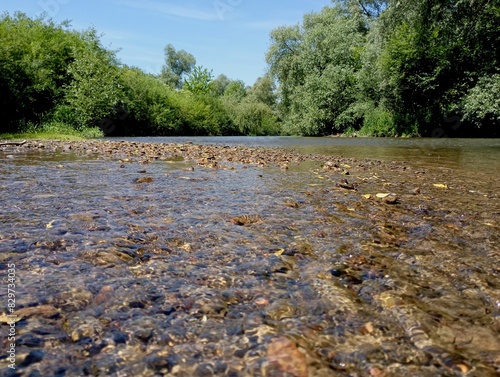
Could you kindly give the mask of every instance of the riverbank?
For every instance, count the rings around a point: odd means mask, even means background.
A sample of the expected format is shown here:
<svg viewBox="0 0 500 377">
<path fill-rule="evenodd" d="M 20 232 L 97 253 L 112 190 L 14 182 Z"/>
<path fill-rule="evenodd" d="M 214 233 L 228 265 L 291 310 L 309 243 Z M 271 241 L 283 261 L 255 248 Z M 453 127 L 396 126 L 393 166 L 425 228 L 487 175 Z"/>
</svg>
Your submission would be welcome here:
<svg viewBox="0 0 500 377">
<path fill-rule="evenodd" d="M 0 251 L 2 268 L 14 262 L 18 279 L 16 303 L 19 374 L 26 377 L 32 373 L 77 375 L 274 376 L 278 375 L 305 376 L 355 375 L 382 376 L 416 375 L 421 376 L 496 376 L 500 370 L 500 282 L 499 257 L 500 214 L 497 178 L 478 171 L 466 174 L 447 168 L 422 168 L 411 164 L 300 153 L 287 150 L 218 145 L 158 144 L 96 140 L 80 142 L 28 141 L 25 145 L 0 147 L 2 181 L 0 191 L 5 204 L 1 210 Z"/>
</svg>

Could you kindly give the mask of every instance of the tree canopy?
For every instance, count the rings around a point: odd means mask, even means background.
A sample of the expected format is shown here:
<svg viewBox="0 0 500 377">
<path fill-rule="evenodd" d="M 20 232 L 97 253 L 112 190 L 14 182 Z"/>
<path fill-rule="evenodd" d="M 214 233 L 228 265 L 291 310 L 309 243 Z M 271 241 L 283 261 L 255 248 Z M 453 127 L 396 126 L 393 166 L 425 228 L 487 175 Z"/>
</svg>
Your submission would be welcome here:
<svg viewBox="0 0 500 377">
<path fill-rule="evenodd" d="M 279 84 L 280 108 L 286 132 L 308 135 L 321 135 L 339 132 L 355 132 L 372 135 L 431 135 L 438 129 L 449 135 L 463 135 L 496 134 L 498 130 L 499 75 L 498 46 L 500 27 L 500 8 L 495 1 L 451 0 L 432 1 L 428 0 L 364 1 L 334 1 L 320 12 L 305 15 L 301 25 L 276 28 L 271 34 L 271 44 L 266 57 L 272 74 Z M 460 119 L 460 127 L 450 123 L 450 119 Z"/>
</svg>

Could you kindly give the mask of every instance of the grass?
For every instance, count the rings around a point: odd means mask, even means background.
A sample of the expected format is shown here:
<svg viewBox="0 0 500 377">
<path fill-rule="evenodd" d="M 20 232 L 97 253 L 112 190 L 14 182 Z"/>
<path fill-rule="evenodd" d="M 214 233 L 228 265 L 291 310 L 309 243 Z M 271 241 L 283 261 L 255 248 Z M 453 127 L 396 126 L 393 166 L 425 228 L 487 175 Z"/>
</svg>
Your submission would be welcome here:
<svg viewBox="0 0 500 377">
<path fill-rule="evenodd" d="M 0 140 L 31 140 L 35 139 L 40 140 L 53 140 L 70 141 L 74 141 L 85 140 L 86 138 L 81 136 L 56 133 L 12 133 L 14 134 L 9 133 L 0 134 Z"/>
<path fill-rule="evenodd" d="M 40 126 L 29 125 L 23 132 L 17 133 L 6 133 L 0 134 L 0 139 L 7 140 L 21 140 L 26 139 L 30 140 L 37 139 L 51 140 L 74 141 L 96 138 L 100 138 L 104 136 L 102 130 L 95 128 L 86 128 L 80 131 L 78 131 L 66 124 L 58 122 L 49 122 L 51 123 L 46 123 Z"/>
</svg>

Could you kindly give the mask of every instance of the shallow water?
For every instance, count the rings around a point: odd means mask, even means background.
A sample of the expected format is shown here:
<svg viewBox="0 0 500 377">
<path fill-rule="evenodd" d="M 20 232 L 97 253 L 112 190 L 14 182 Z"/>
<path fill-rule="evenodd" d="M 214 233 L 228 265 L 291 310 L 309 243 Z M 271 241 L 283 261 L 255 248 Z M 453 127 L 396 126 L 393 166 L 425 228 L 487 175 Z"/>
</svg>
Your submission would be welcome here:
<svg viewBox="0 0 500 377">
<path fill-rule="evenodd" d="M 0 268 L 5 276 L 7 263 L 17 264 L 17 375 L 39 375 L 194 376 L 218 375 L 245 376 L 439 376 L 494 376 L 500 372 L 500 273 L 498 181 L 486 171 L 464 172 L 459 169 L 423 169 L 405 165 L 364 169 L 341 165 L 343 172 L 324 170 L 317 161 L 284 169 L 227 163 L 220 169 L 209 169 L 181 159 L 145 164 L 40 152 L 3 158 L 0 164 L 2 206 L 0 210 Z M 395 192 L 400 200 L 393 206 L 374 198 L 376 193 Z M 356 184 L 357 190 L 338 188 L 337 181 L 347 178 Z M 6 326 L 2 326 L 2 339 L 6 339 Z"/>
<path fill-rule="evenodd" d="M 192 142 L 196 144 L 205 144 L 258 147 L 275 147 L 286 148 L 304 153 L 318 153 L 327 155 L 352 157 L 357 158 L 373 158 L 391 161 L 405 161 L 425 167 L 449 167 L 473 171 L 479 169 L 498 174 L 500 170 L 500 139 L 408 138 L 348 138 L 330 137 L 324 138 L 302 137 L 137 137 L 133 138 L 119 138 L 119 140 L 129 140 L 158 143 L 179 143 Z"/>
</svg>

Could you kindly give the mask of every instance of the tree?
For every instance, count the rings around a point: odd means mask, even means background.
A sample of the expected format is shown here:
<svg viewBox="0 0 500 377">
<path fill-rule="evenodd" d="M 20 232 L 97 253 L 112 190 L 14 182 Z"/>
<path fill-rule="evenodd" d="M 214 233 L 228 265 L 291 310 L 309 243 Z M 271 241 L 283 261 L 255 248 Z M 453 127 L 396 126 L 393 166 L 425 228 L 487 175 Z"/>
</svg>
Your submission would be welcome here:
<svg viewBox="0 0 500 377">
<path fill-rule="evenodd" d="M 221 97 L 224 93 L 228 86 L 230 85 L 231 81 L 226 75 L 222 74 L 212 81 L 212 92 L 213 92 L 215 96 Z"/>
<path fill-rule="evenodd" d="M 450 128 L 446 121 L 451 117 L 462 117 L 466 111 L 462 106 L 468 102 L 465 98 L 471 89 L 483 78 L 497 73 L 499 57 L 497 44 L 500 37 L 500 9 L 496 2 L 488 0 L 441 0 L 437 1 L 423 0 L 401 0 L 392 2 L 382 16 L 382 30 L 384 37 L 383 49 L 380 59 L 387 101 L 398 122 L 406 127 L 416 124 L 423 135 L 432 135 L 436 127 Z M 460 134 L 475 133 L 472 123 L 464 122 L 460 127 Z M 491 118 L 487 117 L 480 121 L 476 118 L 474 122 L 477 127 L 490 122 Z"/>
<path fill-rule="evenodd" d="M 286 113 L 290 105 L 290 96 L 295 86 L 302 84 L 305 73 L 304 67 L 301 61 L 301 57 L 303 45 L 303 36 L 298 24 L 294 26 L 283 26 L 273 30 L 270 35 L 271 44 L 266 55 L 266 60 L 269 65 L 270 74 L 279 82 L 279 94 L 283 112 Z"/>
<path fill-rule="evenodd" d="M 224 92 L 224 99 L 227 100 L 237 102 L 241 101 L 241 100 L 247 96 L 247 91 L 244 82 L 241 80 L 233 80 L 235 81 L 231 81 Z"/>
<path fill-rule="evenodd" d="M 195 94 L 206 94 L 210 92 L 213 78 L 212 72 L 207 69 L 200 66 L 196 66 L 191 73 L 184 83 L 183 88 Z"/>
<path fill-rule="evenodd" d="M 258 78 L 254 84 L 248 91 L 248 95 L 257 102 L 261 102 L 267 105 L 273 109 L 277 102 L 276 86 L 274 81 L 270 75 L 266 75 Z"/>
<path fill-rule="evenodd" d="M 193 55 L 183 50 L 177 51 L 172 44 L 168 44 L 164 49 L 165 55 L 165 62 L 160 77 L 163 81 L 174 88 L 181 89 L 183 84 L 183 78 L 191 72 L 195 66 L 196 60 Z"/>
<path fill-rule="evenodd" d="M 325 8 L 319 13 L 312 13 L 304 16 L 302 27 L 281 27 L 271 33 L 272 43 L 267 55 L 267 60 L 270 65 L 270 71 L 279 82 L 281 110 L 287 132 L 308 135 L 322 135 L 342 130 L 343 123 L 340 121 L 351 104 L 356 100 L 355 93 L 357 89 L 356 73 L 362 67 L 361 54 L 365 43 L 367 30 L 364 19 L 359 16 L 347 15 L 344 7 L 338 5 L 333 7 Z"/>
<path fill-rule="evenodd" d="M 112 117 L 119 104 L 123 99 L 122 88 L 120 84 L 119 69 L 114 52 L 103 49 L 101 45 L 95 30 L 91 29 L 81 35 L 86 44 L 73 52 L 75 59 L 68 67 L 67 72 L 73 79 L 65 88 L 65 96 L 61 108 L 55 110 L 55 118 L 62 112 L 71 112 L 76 127 L 80 129 L 90 126 L 98 126 L 100 121 L 107 117 Z"/>
<path fill-rule="evenodd" d="M 460 105 L 464 113 L 463 118 L 479 128 L 485 126 L 485 122 L 493 128 L 489 131 L 494 135 L 498 135 L 500 122 L 500 73 L 489 76 L 486 76 L 479 79 L 477 85 L 468 91 L 468 92 L 463 98 L 463 103 Z"/>
<path fill-rule="evenodd" d="M 75 48 L 80 48 L 84 43 L 79 34 L 68 30 L 69 24 L 65 22 L 59 25 L 43 18 L 31 19 L 22 13 L 17 13 L 12 16 L 4 13 L 0 18 L 0 116 L 2 120 L 0 131 L 17 131 L 28 123 L 39 124 L 43 116 L 51 111 L 64 98 L 64 87 L 71 82 L 71 76 L 67 71 L 67 67 L 75 58 L 73 53 Z"/>
</svg>

